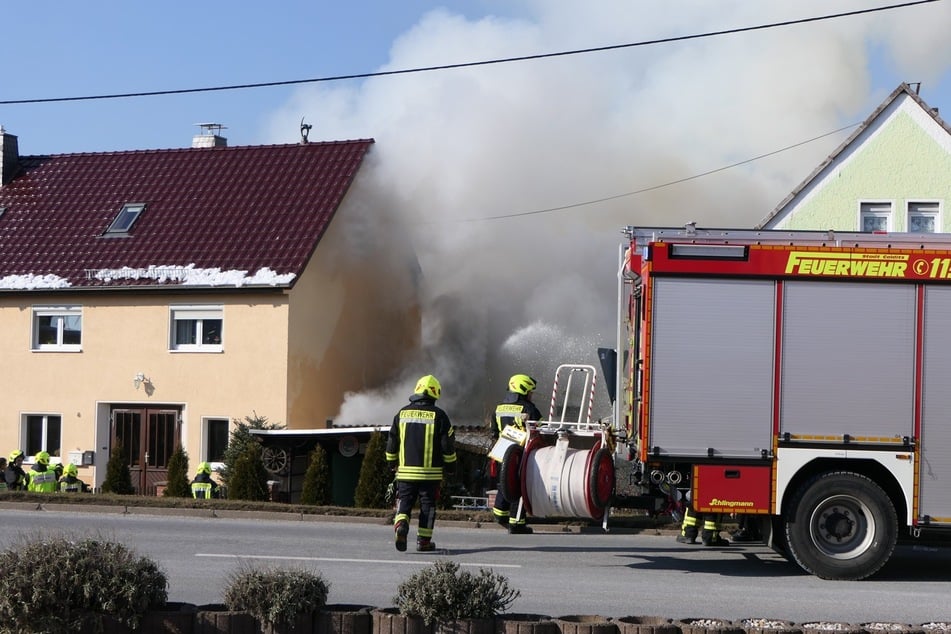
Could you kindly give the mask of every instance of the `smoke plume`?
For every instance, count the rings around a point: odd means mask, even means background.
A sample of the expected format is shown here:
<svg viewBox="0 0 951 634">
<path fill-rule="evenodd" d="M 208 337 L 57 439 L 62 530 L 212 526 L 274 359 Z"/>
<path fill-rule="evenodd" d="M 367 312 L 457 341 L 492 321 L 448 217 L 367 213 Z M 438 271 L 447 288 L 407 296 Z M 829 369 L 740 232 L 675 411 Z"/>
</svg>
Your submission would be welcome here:
<svg viewBox="0 0 951 634">
<path fill-rule="evenodd" d="M 303 114 L 316 124 L 311 139 L 374 138 L 373 159 L 364 169 L 383 205 L 376 210 L 402 225 L 416 247 L 423 281 L 424 345 L 418 367 L 404 368 L 399 383 L 348 397 L 336 421 L 343 425 L 390 418 L 405 399 L 418 375 L 432 372 L 443 382 L 443 404 L 457 422 L 480 421 L 504 391 L 509 374 L 525 371 L 539 379 L 538 406 L 546 413 L 555 367 L 562 362 L 597 364 L 596 347 L 615 345 L 617 254 L 623 225 L 684 225 L 750 227 L 760 221 L 855 128 L 730 169 L 720 169 L 864 120 L 896 85 L 871 88 L 872 65 L 886 59 L 910 81 L 921 81 L 926 102 L 928 82 L 946 72 L 951 58 L 951 4 L 936 4 L 720 36 L 538 60 L 371 78 L 358 83 L 318 84 L 303 88 L 271 118 L 273 141 L 295 141 L 284 134 Z M 868 8 L 868 2 L 834 3 L 811 0 L 793 3 L 770 3 L 745 0 L 649 2 L 624 0 L 590 3 L 532 0 L 505 6 L 519 16 L 471 19 L 444 9 L 429 12 L 391 44 L 390 59 L 379 71 L 444 65 L 684 36 Z M 599 388 L 598 414 L 607 412 L 607 394 Z"/>
</svg>

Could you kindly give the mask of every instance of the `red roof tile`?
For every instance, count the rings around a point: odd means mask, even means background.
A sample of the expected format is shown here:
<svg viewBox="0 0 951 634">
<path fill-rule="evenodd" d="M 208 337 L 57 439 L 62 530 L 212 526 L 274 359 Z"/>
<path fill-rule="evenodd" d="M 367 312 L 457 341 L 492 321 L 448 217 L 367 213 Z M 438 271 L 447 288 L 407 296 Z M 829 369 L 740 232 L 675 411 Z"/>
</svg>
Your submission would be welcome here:
<svg viewBox="0 0 951 634">
<path fill-rule="evenodd" d="M 0 193 L 0 281 L 0 291 L 64 287 L 73 289 L 187 285 L 192 286 L 291 286 L 303 270 L 341 202 L 373 141 L 369 140 L 262 146 L 200 148 L 20 157 L 21 172 Z M 127 235 L 107 236 L 103 234 L 126 203 L 148 204 Z"/>
</svg>

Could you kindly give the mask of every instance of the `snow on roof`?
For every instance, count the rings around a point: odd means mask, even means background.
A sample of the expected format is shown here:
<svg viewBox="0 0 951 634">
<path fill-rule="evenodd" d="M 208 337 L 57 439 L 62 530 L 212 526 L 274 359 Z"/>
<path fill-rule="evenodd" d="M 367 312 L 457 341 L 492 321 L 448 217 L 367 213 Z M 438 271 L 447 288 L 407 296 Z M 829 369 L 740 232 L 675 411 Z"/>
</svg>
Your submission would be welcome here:
<svg viewBox="0 0 951 634">
<path fill-rule="evenodd" d="M 373 141 L 363 140 L 258 146 L 169 149 L 19 157 L 19 172 L 0 188 L 0 278 L 0 290 L 29 291 L 35 289 L 131 289 L 157 286 L 287 288 L 299 279 L 343 201 Z M 133 203 L 142 208 L 126 232 L 109 232 L 117 216 Z"/>
<path fill-rule="evenodd" d="M 4 277 L 0 277 L 0 289 L 21 290 L 48 289 L 58 289 L 70 287 L 71 283 L 67 280 L 54 274 L 37 275 L 33 274 L 25 274 L 21 275 L 9 275 Z"/>
<path fill-rule="evenodd" d="M 247 270 L 227 270 L 223 271 L 219 268 L 196 268 L 193 263 L 186 265 L 151 265 L 146 268 L 138 268 L 125 266 L 118 268 L 86 269 L 86 278 L 109 282 L 119 279 L 137 280 L 152 279 L 162 283 L 170 281 L 186 285 L 211 286 L 215 287 L 226 286 L 242 287 L 247 285 L 262 286 L 288 285 L 297 275 L 293 273 L 279 274 L 267 267 L 263 267 L 249 277 Z"/>
</svg>

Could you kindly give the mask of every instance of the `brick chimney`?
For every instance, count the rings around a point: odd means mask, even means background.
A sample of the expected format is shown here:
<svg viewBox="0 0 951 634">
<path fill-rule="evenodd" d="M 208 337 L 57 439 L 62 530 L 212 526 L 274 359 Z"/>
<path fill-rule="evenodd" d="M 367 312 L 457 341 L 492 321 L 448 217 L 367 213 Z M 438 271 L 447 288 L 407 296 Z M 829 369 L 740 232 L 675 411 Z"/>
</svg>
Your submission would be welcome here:
<svg viewBox="0 0 951 634">
<path fill-rule="evenodd" d="M 19 170 L 19 158 L 17 137 L 6 132 L 0 124 L 0 186 L 4 186 L 13 180 Z"/>
</svg>

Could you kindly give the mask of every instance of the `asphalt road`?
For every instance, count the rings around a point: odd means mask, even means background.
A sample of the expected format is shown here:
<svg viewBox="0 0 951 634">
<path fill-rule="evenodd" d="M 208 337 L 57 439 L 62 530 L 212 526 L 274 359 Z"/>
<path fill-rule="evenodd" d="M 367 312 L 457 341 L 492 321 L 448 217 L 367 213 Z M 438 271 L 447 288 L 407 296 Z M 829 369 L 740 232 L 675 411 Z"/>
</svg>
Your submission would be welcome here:
<svg viewBox="0 0 951 634">
<path fill-rule="evenodd" d="M 951 550 L 922 546 L 902 546 L 879 576 L 860 582 L 824 581 L 805 574 L 761 545 L 714 548 L 676 544 L 671 534 L 634 534 L 618 531 L 546 532 L 514 537 L 494 526 L 481 528 L 437 522 L 435 537 L 439 551 L 430 553 L 398 553 L 392 545 L 392 528 L 378 520 L 333 519 L 277 520 L 268 517 L 237 519 L 167 515 L 11 510 L 0 513 L 0 548 L 14 547 L 19 537 L 62 533 L 118 540 L 161 564 L 169 579 L 169 600 L 201 604 L 221 602 L 229 574 L 247 564 L 295 566 L 319 571 L 330 584 L 329 602 L 389 607 L 398 584 L 415 570 L 447 557 L 474 569 L 485 567 L 505 575 L 522 593 L 508 611 L 549 615 L 654 616 L 735 619 L 760 617 L 798 622 L 831 621 L 854 623 L 881 621 L 917 624 L 934 621 L 951 622 Z"/>
</svg>

